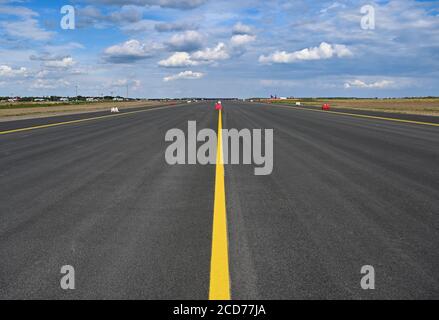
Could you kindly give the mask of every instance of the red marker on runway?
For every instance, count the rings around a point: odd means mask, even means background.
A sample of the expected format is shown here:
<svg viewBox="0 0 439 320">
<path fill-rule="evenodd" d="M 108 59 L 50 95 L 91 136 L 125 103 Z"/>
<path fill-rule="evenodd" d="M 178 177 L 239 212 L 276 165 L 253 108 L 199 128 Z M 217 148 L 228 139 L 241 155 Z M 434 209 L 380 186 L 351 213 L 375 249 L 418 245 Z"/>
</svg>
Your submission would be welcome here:
<svg viewBox="0 0 439 320">
<path fill-rule="evenodd" d="M 222 108 L 222 102 L 220 101 L 218 101 L 215 106 L 215 109 L 218 110 L 222 110 L 223 106 Z"/>
<path fill-rule="evenodd" d="M 327 111 L 330 110 L 330 105 L 328 104 L 323 104 L 322 109 L 323 110 Z"/>
</svg>

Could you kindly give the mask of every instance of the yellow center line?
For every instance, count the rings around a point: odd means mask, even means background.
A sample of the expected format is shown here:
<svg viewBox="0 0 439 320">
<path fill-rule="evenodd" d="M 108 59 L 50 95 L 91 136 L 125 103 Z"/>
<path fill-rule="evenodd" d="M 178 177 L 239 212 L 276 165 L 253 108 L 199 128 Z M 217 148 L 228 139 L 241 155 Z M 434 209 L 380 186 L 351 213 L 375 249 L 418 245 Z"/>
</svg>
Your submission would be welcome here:
<svg viewBox="0 0 439 320">
<path fill-rule="evenodd" d="M 224 175 L 223 147 L 222 140 L 222 110 L 219 111 L 218 130 L 218 136 L 217 157 L 216 170 L 215 187 L 214 210 L 211 261 L 209 299 L 211 300 L 230 300 L 230 284 L 229 267 L 228 244 L 227 224 Z"/>
<path fill-rule="evenodd" d="M 320 112 L 334 114 L 343 115 L 362 118 L 374 119 L 381 120 L 398 122 L 405 123 L 424 125 L 439 127 L 439 123 L 435 123 L 416 121 L 402 119 L 392 118 L 386 117 L 374 116 L 359 114 L 343 112 L 335 111 L 327 111 L 302 107 L 288 106 L 281 106 L 273 105 L 273 106 L 281 108 L 291 109 L 304 110 L 316 112 Z"/>
<path fill-rule="evenodd" d="M 177 106 L 164 106 L 166 107 L 149 108 L 151 109 L 132 111 L 118 114 L 114 114 L 94 117 L 90 118 L 76 120 L 61 122 L 49 124 L 30 127 L 21 128 L 4 131 L 0 131 L 0 135 L 4 135 L 7 134 L 27 131 L 46 128 L 55 127 L 63 125 L 73 124 L 78 123 L 107 118 L 110 118 L 124 116 L 138 113 L 152 111 L 159 110 L 176 107 Z"/>
</svg>

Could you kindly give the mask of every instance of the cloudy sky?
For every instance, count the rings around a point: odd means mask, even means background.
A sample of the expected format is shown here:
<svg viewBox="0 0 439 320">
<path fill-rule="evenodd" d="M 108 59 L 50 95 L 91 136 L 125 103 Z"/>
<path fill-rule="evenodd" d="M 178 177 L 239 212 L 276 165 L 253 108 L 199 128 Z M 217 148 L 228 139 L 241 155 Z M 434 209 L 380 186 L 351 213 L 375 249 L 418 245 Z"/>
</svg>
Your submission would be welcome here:
<svg viewBox="0 0 439 320">
<path fill-rule="evenodd" d="M 0 95 L 75 95 L 76 85 L 81 95 L 124 95 L 128 84 L 130 97 L 246 97 L 274 95 L 285 96 L 349 96 L 370 97 L 439 95 L 439 1 L 402 0 L 384 1 L 332 0 L 328 1 L 288 0 L 95 0 L 60 1 L 56 0 L 0 0 Z M 75 29 L 62 29 L 60 23 L 63 16 L 61 9 L 65 4 L 75 7 Z M 371 5 L 375 11 L 375 29 L 364 29 L 362 9 L 363 5 Z"/>
</svg>

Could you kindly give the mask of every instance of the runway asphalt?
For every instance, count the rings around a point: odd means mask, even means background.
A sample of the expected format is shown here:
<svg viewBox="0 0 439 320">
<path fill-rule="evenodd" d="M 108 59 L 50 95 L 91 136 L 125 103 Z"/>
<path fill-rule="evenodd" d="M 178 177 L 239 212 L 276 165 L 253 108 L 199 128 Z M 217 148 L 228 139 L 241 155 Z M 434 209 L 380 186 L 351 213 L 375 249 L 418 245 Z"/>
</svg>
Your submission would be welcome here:
<svg viewBox="0 0 439 320">
<path fill-rule="evenodd" d="M 237 299 L 439 299 L 439 138 L 439 127 L 291 108 L 239 102 L 224 102 L 223 128 L 274 129 L 274 170 L 270 176 L 254 176 L 252 165 L 225 165 L 225 192 L 231 297 Z M 209 289 L 215 186 L 215 165 L 168 165 L 165 160 L 165 134 L 169 129 L 179 128 L 185 131 L 189 120 L 197 120 L 197 127 L 217 130 L 218 115 L 211 102 L 146 111 L 118 116 L 0 135 L 0 299 L 208 299 Z M 76 290 L 65 291 L 60 288 L 60 267 L 71 264 L 75 269 Z M 376 290 L 362 290 L 360 269 L 365 265 L 374 266 L 376 274 Z M 36 125 L 32 122 L 0 124 L 0 132 Z M 54 123 L 54 119 L 39 120 L 37 124 Z"/>
</svg>

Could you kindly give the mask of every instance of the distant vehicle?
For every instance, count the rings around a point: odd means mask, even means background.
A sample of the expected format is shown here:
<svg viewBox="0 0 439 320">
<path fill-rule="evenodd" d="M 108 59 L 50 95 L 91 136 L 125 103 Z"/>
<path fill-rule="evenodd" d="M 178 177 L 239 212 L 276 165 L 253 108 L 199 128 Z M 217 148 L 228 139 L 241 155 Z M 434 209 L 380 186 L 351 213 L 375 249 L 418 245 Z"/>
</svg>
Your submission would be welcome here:
<svg viewBox="0 0 439 320">
<path fill-rule="evenodd" d="M 87 98 L 86 101 L 89 102 L 94 102 L 97 100 L 93 98 Z"/>
<path fill-rule="evenodd" d="M 215 109 L 218 110 L 222 110 L 223 109 L 222 104 L 222 102 L 220 101 L 218 101 L 215 106 Z"/>
<path fill-rule="evenodd" d="M 124 101 L 124 99 L 123 98 L 119 98 L 115 97 L 114 99 L 113 97 L 113 101 Z"/>
<path fill-rule="evenodd" d="M 188 105 L 189 104 L 193 102 L 190 100 L 187 101 Z"/>
<path fill-rule="evenodd" d="M 328 104 L 323 104 L 322 106 L 322 110 L 329 111 L 330 109 L 330 105 Z"/>
<path fill-rule="evenodd" d="M 42 102 L 46 101 L 46 99 L 40 98 L 36 98 L 35 97 L 34 102 Z"/>
<path fill-rule="evenodd" d="M 296 106 L 301 106 L 301 102 L 296 102 Z"/>
</svg>

